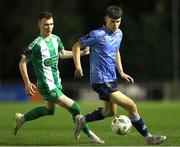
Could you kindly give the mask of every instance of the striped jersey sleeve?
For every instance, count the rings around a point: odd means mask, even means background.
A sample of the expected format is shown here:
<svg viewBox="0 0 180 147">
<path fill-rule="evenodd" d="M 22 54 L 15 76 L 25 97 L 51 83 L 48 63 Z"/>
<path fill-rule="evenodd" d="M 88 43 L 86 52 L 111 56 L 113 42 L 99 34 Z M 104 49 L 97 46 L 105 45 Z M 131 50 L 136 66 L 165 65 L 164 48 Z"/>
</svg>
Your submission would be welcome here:
<svg viewBox="0 0 180 147">
<path fill-rule="evenodd" d="M 32 52 L 34 48 L 38 48 L 37 44 L 38 40 L 38 38 L 37 38 L 33 41 L 32 41 L 24 51 L 22 55 L 23 58 L 29 61 L 31 61 L 33 55 Z"/>
<path fill-rule="evenodd" d="M 61 52 L 64 48 L 64 46 L 60 38 L 61 37 L 57 37 L 58 45 L 58 52 Z"/>
</svg>

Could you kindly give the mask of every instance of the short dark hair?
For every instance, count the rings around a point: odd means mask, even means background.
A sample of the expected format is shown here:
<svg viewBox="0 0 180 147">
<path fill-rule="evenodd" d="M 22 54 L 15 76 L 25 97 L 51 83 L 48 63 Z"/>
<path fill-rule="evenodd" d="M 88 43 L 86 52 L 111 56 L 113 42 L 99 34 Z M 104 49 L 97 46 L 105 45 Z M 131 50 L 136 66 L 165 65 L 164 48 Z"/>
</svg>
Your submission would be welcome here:
<svg viewBox="0 0 180 147">
<path fill-rule="evenodd" d="M 108 7 L 107 6 L 106 12 L 106 16 L 110 16 L 108 17 L 115 19 L 119 19 L 122 15 L 122 8 L 120 6 L 112 5 Z"/>
<path fill-rule="evenodd" d="M 44 18 L 48 19 L 53 18 L 53 16 L 51 12 L 45 11 L 43 13 L 42 11 L 39 15 L 38 20 L 40 20 Z"/>
</svg>

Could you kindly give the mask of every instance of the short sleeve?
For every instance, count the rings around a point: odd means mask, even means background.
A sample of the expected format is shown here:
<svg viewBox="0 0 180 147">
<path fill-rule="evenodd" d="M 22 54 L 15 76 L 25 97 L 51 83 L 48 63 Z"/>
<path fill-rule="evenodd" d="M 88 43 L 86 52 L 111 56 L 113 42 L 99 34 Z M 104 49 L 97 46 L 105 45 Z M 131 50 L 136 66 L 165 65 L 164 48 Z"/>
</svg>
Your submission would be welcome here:
<svg viewBox="0 0 180 147">
<path fill-rule="evenodd" d="M 85 35 L 79 39 L 79 43 L 80 42 L 82 46 L 87 47 L 87 46 L 91 46 L 96 43 L 96 36 L 94 32 L 93 31 L 91 32 L 90 33 Z"/>
<path fill-rule="evenodd" d="M 58 52 L 61 52 L 64 48 L 63 44 L 60 38 L 59 37 L 57 38 L 58 44 Z"/>
<path fill-rule="evenodd" d="M 33 56 L 32 52 L 34 48 L 36 48 L 37 47 L 36 42 L 36 40 L 34 41 L 28 45 L 28 46 L 24 51 L 22 55 L 22 57 L 28 61 L 32 61 L 31 60 Z"/>
</svg>

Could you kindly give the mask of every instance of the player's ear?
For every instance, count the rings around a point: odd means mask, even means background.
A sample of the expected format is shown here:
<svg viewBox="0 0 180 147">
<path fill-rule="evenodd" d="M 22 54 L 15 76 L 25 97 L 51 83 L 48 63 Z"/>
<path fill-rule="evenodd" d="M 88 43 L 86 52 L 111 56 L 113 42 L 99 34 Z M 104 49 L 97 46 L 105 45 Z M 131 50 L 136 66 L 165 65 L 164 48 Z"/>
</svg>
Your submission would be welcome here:
<svg viewBox="0 0 180 147">
<path fill-rule="evenodd" d="M 40 28 L 40 24 L 41 22 L 39 20 L 37 25 L 39 29 Z"/>
<path fill-rule="evenodd" d="M 105 21 L 106 23 L 107 21 L 107 16 L 104 17 Z"/>
</svg>

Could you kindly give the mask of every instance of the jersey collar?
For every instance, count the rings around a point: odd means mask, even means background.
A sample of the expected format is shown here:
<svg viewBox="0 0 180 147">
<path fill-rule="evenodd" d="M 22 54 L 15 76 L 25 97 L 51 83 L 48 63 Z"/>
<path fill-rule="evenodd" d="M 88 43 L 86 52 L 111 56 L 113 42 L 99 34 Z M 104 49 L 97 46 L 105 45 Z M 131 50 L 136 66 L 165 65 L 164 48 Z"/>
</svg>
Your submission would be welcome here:
<svg viewBox="0 0 180 147">
<path fill-rule="evenodd" d="M 113 32 L 104 25 L 103 26 L 103 27 L 107 32 L 111 34 L 115 34 L 116 32 L 117 31 Z"/>
</svg>

